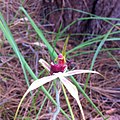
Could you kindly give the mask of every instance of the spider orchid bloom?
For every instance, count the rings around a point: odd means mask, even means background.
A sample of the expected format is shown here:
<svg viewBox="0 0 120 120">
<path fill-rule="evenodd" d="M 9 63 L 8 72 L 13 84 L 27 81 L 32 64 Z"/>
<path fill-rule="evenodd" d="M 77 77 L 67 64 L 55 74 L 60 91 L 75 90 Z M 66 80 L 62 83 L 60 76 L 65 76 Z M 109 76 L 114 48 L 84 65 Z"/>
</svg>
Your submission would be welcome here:
<svg viewBox="0 0 120 120">
<path fill-rule="evenodd" d="M 85 120 L 84 113 L 81 105 L 79 100 L 78 91 L 75 85 L 74 85 L 67 79 L 66 78 L 66 77 L 71 76 L 76 74 L 85 73 L 95 73 L 99 74 L 98 72 L 89 70 L 75 70 L 66 72 L 67 68 L 66 62 L 64 56 L 61 54 L 58 55 L 57 64 L 54 64 L 52 61 L 50 65 L 45 61 L 42 59 L 39 60 L 39 61 L 45 69 L 49 71 L 51 74 L 50 76 L 44 77 L 37 80 L 32 83 L 26 92 L 25 95 L 26 96 L 30 91 L 35 89 L 53 80 L 57 78 L 59 78 L 61 83 L 64 85 L 69 92 L 76 100 L 80 109 L 83 119 L 84 120 Z"/>
<path fill-rule="evenodd" d="M 66 78 L 66 77 L 71 76 L 76 74 L 87 73 L 92 73 L 101 74 L 95 71 L 87 70 L 74 70 L 66 72 L 67 68 L 67 66 L 64 56 L 61 54 L 58 55 L 57 64 L 54 64 L 52 61 L 50 65 L 45 61 L 42 59 L 39 60 L 39 61 L 45 69 L 49 71 L 51 75 L 46 77 L 41 78 L 33 82 L 28 89 L 24 95 L 22 100 L 20 101 L 22 101 L 29 92 L 49 82 L 57 78 L 59 78 L 61 83 L 65 86 L 68 91 L 76 100 L 80 109 L 83 119 L 84 120 L 85 120 L 84 114 L 81 104 L 79 100 L 78 91 L 75 85 L 74 85 L 67 79 Z"/>
</svg>

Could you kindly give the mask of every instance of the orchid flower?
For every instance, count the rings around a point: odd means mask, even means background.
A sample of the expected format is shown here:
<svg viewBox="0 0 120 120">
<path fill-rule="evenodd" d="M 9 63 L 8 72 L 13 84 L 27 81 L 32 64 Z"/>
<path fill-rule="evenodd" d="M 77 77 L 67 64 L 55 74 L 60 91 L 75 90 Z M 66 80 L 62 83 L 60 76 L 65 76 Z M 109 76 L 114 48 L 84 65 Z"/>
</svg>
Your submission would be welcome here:
<svg viewBox="0 0 120 120">
<path fill-rule="evenodd" d="M 76 75 L 74 74 L 88 73 L 92 73 L 101 74 L 95 71 L 87 70 L 76 70 L 68 71 L 67 73 L 67 66 L 66 61 L 63 55 L 61 54 L 59 54 L 57 59 L 57 63 L 56 64 L 52 62 L 51 62 L 50 66 L 45 60 L 41 59 L 39 61 L 45 69 L 49 71 L 51 75 L 50 75 L 46 77 L 41 78 L 33 82 L 28 89 L 21 100 L 22 101 L 29 92 L 45 84 L 57 78 L 59 78 L 60 82 L 65 86 L 68 91 L 77 102 L 78 105 L 80 109 L 82 116 L 83 120 L 85 120 L 85 118 L 83 110 L 81 104 L 79 100 L 78 91 L 75 85 L 74 85 L 66 78 L 69 76 Z"/>
</svg>

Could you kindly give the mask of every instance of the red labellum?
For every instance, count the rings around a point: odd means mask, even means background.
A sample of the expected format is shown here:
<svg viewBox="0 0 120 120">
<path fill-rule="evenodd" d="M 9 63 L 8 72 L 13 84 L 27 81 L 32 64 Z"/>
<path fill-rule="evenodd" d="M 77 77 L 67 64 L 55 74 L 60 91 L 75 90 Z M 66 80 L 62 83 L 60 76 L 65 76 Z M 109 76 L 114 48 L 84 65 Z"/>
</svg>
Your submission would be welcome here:
<svg viewBox="0 0 120 120">
<path fill-rule="evenodd" d="M 50 73 L 53 74 L 53 73 L 64 72 L 67 66 L 65 63 L 65 59 L 63 55 L 61 54 L 58 55 L 57 64 L 54 64 L 52 61 L 51 64 Z"/>
</svg>

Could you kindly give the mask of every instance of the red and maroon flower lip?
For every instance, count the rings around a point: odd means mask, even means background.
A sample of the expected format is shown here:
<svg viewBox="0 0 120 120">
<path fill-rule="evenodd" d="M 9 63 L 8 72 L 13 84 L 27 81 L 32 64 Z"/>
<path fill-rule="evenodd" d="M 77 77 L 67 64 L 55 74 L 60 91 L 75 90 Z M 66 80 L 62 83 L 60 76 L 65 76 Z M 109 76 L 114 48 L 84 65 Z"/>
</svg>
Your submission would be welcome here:
<svg viewBox="0 0 120 120">
<path fill-rule="evenodd" d="M 64 56 L 61 54 L 59 54 L 57 59 L 57 63 L 56 64 L 52 62 L 51 62 L 50 66 L 51 64 L 50 68 L 50 72 L 51 74 L 60 72 L 64 72 L 67 66 L 65 60 Z"/>
</svg>

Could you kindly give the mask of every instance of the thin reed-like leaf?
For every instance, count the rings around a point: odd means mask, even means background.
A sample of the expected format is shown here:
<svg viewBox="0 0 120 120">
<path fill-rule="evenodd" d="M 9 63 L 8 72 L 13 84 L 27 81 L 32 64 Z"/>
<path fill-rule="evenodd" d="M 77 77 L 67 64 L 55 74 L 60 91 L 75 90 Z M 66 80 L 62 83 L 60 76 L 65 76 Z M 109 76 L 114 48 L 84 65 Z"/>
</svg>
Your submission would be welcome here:
<svg viewBox="0 0 120 120">
<path fill-rule="evenodd" d="M 22 61 L 21 57 L 21 53 L 20 53 L 18 48 L 11 33 L 3 17 L 1 13 L 0 14 L 0 28 L 3 32 L 6 38 L 12 47 L 19 59 L 22 67 L 26 82 L 29 87 L 29 82 L 26 72 L 23 61 Z"/>
<path fill-rule="evenodd" d="M 70 112 L 72 120 L 75 120 L 73 112 L 69 101 L 68 97 L 66 93 L 66 91 L 63 84 L 61 83 L 62 84 L 62 88 L 65 98 L 66 102 L 68 106 L 68 108 Z"/>
<path fill-rule="evenodd" d="M 92 61 L 90 68 L 90 70 L 92 70 L 96 59 L 100 51 L 106 40 L 110 34 L 111 30 L 112 32 L 113 26 L 108 32 L 104 38 L 100 43 L 99 46 L 98 46 L 93 58 Z M 90 80 L 90 73 L 87 78 L 85 84 L 84 89 L 85 91 L 88 84 L 89 78 Z"/>
<path fill-rule="evenodd" d="M 52 47 L 49 43 L 44 36 L 42 32 L 37 26 L 31 18 L 23 7 L 20 7 L 20 11 L 21 9 L 28 18 L 32 26 L 35 30 L 36 32 L 44 43 L 47 47 L 51 55 L 56 56 L 54 59 L 58 56 L 57 55 L 53 48 Z"/>
</svg>

